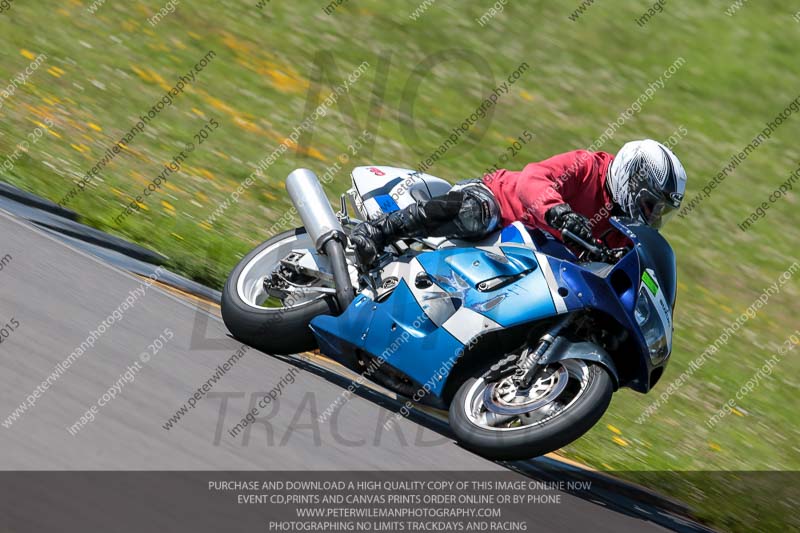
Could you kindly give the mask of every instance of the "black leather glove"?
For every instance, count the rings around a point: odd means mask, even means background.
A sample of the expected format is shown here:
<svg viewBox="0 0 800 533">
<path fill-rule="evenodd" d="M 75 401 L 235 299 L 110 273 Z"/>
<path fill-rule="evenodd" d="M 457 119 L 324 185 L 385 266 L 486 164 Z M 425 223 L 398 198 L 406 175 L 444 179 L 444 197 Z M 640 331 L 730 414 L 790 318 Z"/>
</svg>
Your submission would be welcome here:
<svg viewBox="0 0 800 533">
<path fill-rule="evenodd" d="M 383 234 L 380 229 L 367 222 L 362 222 L 355 227 L 350 235 L 350 240 L 353 244 L 358 258 L 362 265 L 369 267 L 375 263 L 379 256 L 380 250 L 383 250 Z"/>
<path fill-rule="evenodd" d="M 582 215 L 575 213 L 568 204 L 559 204 L 549 209 L 545 214 L 546 222 L 552 227 L 560 231 L 568 230 L 582 239 L 590 243 L 594 242 L 590 223 L 588 219 Z"/>
</svg>

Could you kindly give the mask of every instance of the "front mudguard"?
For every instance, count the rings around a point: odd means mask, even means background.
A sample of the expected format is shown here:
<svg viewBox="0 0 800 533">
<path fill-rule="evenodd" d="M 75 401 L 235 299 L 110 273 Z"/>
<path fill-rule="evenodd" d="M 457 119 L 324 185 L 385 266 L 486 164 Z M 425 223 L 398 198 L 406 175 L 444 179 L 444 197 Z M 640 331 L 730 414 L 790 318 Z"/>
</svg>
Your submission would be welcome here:
<svg viewBox="0 0 800 533">
<path fill-rule="evenodd" d="M 558 337 L 553 343 L 539 363 L 541 365 L 549 364 L 568 359 L 579 359 L 596 362 L 604 367 L 609 373 L 612 379 L 615 392 L 619 387 L 619 376 L 613 360 L 610 354 L 601 347 L 594 343 L 585 341 L 576 342 L 572 342 L 564 337 Z"/>
</svg>

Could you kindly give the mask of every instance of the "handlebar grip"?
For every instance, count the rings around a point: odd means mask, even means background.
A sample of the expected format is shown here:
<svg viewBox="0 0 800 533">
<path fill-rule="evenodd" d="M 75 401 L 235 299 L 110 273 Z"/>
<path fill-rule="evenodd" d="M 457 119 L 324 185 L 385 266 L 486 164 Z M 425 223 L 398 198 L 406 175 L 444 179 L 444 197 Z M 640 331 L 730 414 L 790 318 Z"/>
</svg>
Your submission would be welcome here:
<svg viewBox="0 0 800 533">
<path fill-rule="evenodd" d="M 584 248 L 592 254 L 604 260 L 605 260 L 609 257 L 608 250 L 605 249 L 588 242 L 574 233 L 567 229 L 561 230 L 562 236 L 567 237 Z"/>
</svg>

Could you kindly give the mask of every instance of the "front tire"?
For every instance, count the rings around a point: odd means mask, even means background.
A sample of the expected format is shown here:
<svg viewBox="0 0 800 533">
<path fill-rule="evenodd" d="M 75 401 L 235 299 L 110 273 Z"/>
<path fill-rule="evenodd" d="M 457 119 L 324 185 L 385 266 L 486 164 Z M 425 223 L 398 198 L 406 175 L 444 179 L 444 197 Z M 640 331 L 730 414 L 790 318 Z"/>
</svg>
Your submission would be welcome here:
<svg viewBox="0 0 800 533">
<path fill-rule="evenodd" d="M 542 371 L 546 373 L 537 379 L 520 403 L 520 391 L 511 391 L 505 377 L 492 384 L 492 372 L 486 372 L 479 378 L 470 379 L 459 388 L 450 407 L 449 422 L 460 443 L 465 447 L 487 458 L 499 460 L 513 460 L 528 459 L 554 451 L 576 440 L 597 423 L 607 409 L 613 393 L 613 383 L 607 370 L 596 363 L 580 360 L 565 360 L 548 366 Z M 509 413 L 526 410 L 526 405 L 531 407 L 531 411 L 513 415 Z"/>
<path fill-rule="evenodd" d="M 329 295 L 319 296 L 315 298 L 286 305 L 281 304 L 275 307 L 264 307 L 262 300 L 267 299 L 262 288 L 263 278 L 275 265 L 278 261 L 293 249 L 301 248 L 314 250 L 313 244 L 303 227 L 281 233 L 261 244 L 244 257 L 231 272 L 222 291 L 221 306 L 222 318 L 232 335 L 242 342 L 268 353 L 288 355 L 316 348 L 316 342 L 308 324 L 314 316 L 336 313 L 335 300 Z"/>
</svg>

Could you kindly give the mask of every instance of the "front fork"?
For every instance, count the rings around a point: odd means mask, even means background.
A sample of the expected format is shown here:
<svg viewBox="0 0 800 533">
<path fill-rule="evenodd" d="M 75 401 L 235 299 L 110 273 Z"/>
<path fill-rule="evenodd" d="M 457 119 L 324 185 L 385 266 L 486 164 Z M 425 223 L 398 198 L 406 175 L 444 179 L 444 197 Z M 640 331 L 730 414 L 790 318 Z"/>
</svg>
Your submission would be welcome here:
<svg viewBox="0 0 800 533">
<path fill-rule="evenodd" d="M 529 387 L 540 366 L 539 362 L 543 359 L 547 352 L 563 330 L 571 324 L 575 314 L 568 314 L 559 321 L 546 333 L 540 339 L 534 349 L 530 346 L 525 348 L 518 361 L 516 370 L 513 379 L 520 389 Z"/>
</svg>

